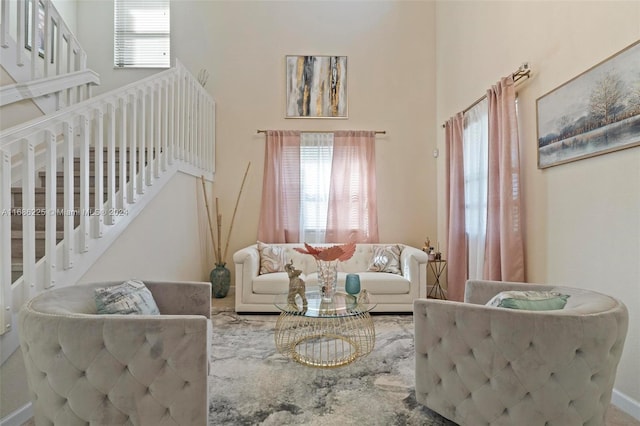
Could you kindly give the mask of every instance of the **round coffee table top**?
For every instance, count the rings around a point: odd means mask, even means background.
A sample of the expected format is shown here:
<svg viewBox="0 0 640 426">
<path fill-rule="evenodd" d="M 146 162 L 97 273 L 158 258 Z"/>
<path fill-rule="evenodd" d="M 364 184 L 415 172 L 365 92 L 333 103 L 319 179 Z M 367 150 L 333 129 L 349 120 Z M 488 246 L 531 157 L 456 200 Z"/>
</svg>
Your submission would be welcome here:
<svg viewBox="0 0 640 426">
<path fill-rule="evenodd" d="M 288 303 L 288 293 L 277 294 L 274 300 L 274 305 L 284 313 L 309 317 L 345 317 L 359 315 L 363 313 L 371 311 L 377 305 L 374 303 L 366 303 L 358 302 L 357 297 L 340 291 L 336 292 L 331 300 L 323 299 L 318 291 L 306 291 L 305 296 L 308 303 L 304 306 L 302 299 L 299 295 L 296 295 L 295 304 Z"/>
</svg>

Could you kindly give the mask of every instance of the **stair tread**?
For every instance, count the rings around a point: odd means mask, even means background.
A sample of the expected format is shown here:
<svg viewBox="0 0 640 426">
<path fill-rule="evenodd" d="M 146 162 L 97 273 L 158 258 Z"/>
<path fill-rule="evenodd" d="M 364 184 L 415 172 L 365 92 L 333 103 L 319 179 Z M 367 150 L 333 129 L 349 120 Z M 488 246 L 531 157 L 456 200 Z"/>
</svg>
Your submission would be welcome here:
<svg viewBox="0 0 640 426">
<path fill-rule="evenodd" d="M 35 187 L 34 189 L 36 194 L 46 193 L 46 188 L 44 187 Z M 23 189 L 22 187 L 11 187 L 12 193 L 21 193 Z M 78 186 L 74 186 L 74 191 L 80 191 L 80 189 Z M 89 191 L 95 190 L 94 186 L 89 186 Z M 62 187 L 58 186 L 57 189 L 65 189 Z"/>
<path fill-rule="evenodd" d="M 13 239 L 22 238 L 23 231 L 21 230 L 12 230 L 11 233 L 11 238 Z M 35 233 L 36 239 L 44 239 L 46 234 L 46 231 L 42 230 L 36 230 Z M 60 237 L 63 238 L 64 236 L 64 231 L 58 231 L 60 230 L 56 231 L 56 237 Z"/>
<path fill-rule="evenodd" d="M 38 173 L 40 177 L 45 177 L 46 175 L 46 171 L 39 171 Z M 80 170 L 74 170 L 74 176 L 78 178 L 81 174 L 80 175 Z M 57 177 L 62 177 L 64 176 L 64 172 L 57 171 L 56 174 Z M 95 175 L 93 171 L 91 171 L 90 175 L 91 177 L 95 177 Z M 105 170 L 103 174 L 105 178 L 107 175 L 106 167 Z M 116 171 L 118 171 L 117 169 L 116 167 Z"/>
</svg>

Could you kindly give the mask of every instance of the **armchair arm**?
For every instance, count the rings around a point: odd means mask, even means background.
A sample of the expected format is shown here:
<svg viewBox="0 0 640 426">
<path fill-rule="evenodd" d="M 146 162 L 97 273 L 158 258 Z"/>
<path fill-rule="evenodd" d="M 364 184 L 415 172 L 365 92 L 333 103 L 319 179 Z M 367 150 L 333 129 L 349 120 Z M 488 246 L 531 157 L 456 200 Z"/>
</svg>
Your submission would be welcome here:
<svg viewBox="0 0 640 426">
<path fill-rule="evenodd" d="M 201 315 L 210 318 L 211 312 L 211 284 L 207 282 L 169 282 L 145 281 L 145 285 L 149 288 L 160 311 L 164 315 Z"/>
<path fill-rule="evenodd" d="M 412 283 L 412 287 L 417 284 L 419 291 L 419 297 L 426 298 L 426 290 L 427 286 L 426 282 L 428 255 L 421 250 L 411 246 L 404 245 L 401 253 L 400 260 L 403 276 Z"/>
<path fill-rule="evenodd" d="M 234 263 L 236 266 L 236 288 L 239 288 L 238 282 L 242 283 L 243 278 L 250 280 L 258 276 L 260 267 L 260 255 L 257 246 L 255 244 L 238 251 L 234 253 L 233 258 Z"/>
</svg>

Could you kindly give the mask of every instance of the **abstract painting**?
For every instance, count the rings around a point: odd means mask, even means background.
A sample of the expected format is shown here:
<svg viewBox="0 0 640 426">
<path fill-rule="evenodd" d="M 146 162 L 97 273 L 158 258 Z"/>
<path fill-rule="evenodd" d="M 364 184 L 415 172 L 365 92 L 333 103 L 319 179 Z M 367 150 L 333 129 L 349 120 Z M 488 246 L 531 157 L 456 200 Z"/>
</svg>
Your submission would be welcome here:
<svg viewBox="0 0 640 426">
<path fill-rule="evenodd" d="M 538 99 L 537 105 L 538 168 L 544 168 L 640 145 L 640 40 Z"/>
<path fill-rule="evenodd" d="M 347 118 L 347 56 L 286 56 L 286 118 Z"/>
</svg>

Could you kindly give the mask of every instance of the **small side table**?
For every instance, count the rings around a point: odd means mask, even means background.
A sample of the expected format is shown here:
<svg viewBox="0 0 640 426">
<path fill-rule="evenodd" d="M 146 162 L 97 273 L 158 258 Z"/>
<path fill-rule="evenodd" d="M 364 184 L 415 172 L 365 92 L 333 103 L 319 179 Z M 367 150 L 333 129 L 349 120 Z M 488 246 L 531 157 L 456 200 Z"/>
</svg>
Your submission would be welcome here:
<svg viewBox="0 0 640 426">
<path fill-rule="evenodd" d="M 435 281 L 431 289 L 428 293 L 427 297 L 438 298 L 438 299 L 447 300 L 446 295 L 440 283 L 440 280 L 447 266 L 447 260 L 429 260 L 428 263 L 435 277 Z"/>
</svg>

